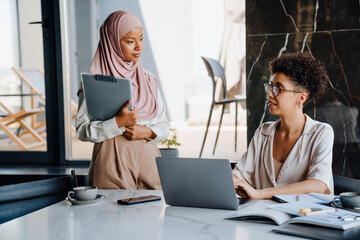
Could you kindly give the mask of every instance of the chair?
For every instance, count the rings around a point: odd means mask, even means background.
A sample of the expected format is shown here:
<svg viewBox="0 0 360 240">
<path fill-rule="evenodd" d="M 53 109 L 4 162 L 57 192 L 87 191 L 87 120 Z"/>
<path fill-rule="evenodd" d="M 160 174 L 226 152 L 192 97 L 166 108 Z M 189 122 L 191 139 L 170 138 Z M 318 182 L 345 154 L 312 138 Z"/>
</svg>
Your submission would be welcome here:
<svg viewBox="0 0 360 240">
<path fill-rule="evenodd" d="M 207 70 L 208 74 L 212 81 L 213 89 L 212 100 L 206 129 L 201 149 L 199 157 L 200 159 L 202 154 L 205 143 L 212 114 L 213 110 L 216 105 L 222 105 L 222 110 L 218 129 L 214 147 L 213 152 L 214 155 L 215 151 L 222 122 L 225 106 L 226 104 L 235 103 L 236 108 L 235 115 L 235 153 L 237 150 L 237 124 L 238 104 L 239 102 L 244 106 L 246 102 L 246 96 L 237 96 L 232 99 L 228 99 L 226 95 L 226 80 L 224 70 L 218 61 L 207 57 L 202 56 L 202 60 L 203 60 Z M 221 99 L 216 101 L 215 95 L 216 91 L 217 79 L 220 79 L 221 83 Z"/>
<path fill-rule="evenodd" d="M 67 196 L 67 192 L 71 190 L 75 185 L 73 176 L 67 176 L 65 177 L 59 177 L 23 183 L 1 186 L 0 187 L 0 224 L 48 206 L 61 201 Z"/>
<path fill-rule="evenodd" d="M 335 195 L 337 195 L 343 192 L 360 192 L 360 180 L 358 179 L 351 178 L 340 176 L 335 175 L 333 176 L 334 180 L 334 191 Z"/>
<path fill-rule="evenodd" d="M 43 107 L 35 109 L 27 110 L 22 110 L 14 114 L 10 109 L 0 102 L 0 106 L 8 113 L 2 112 L 0 116 L 1 117 L 0 122 L 0 129 L 4 131 L 6 135 L 20 146 L 24 150 L 28 150 L 35 147 L 41 146 L 46 144 L 46 142 L 43 138 L 37 131 L 24 121 L 26 118 L 35 116 L 40 113 L 42 113 L 46 110 Z M 21 134 L 17 135 L 12 132 L 9 127 L 13 124 L 18 124 L 25 129 Z M 36 142 L 31 144 L 27 144 L 21 140 L 20 136 L 25 134 L 30 134 L 34 138 Z"/>
<path fill-rule="evenodd" d="M 31 106 L 30 104 L 31 109 L 34 109 L 38 107 L 38 106 L 45 107 L 45 102 L 46 104 L 45 97 L 44 78 L 43 71 L 40 69 L 23 69 L 12 67 L 12 70 L 18 75 L 21 80 L 21 81 L 26 84 L 23 86 L 23 90 L 27 90 L 32 94 L 36 94 L 38 95 L 31 96 Z M 45 120 L 39 123 L 38 123 L 36 119 L 36 116 L 32 116 L 32 122 L 31 124 L 32 128 L 36 129 L 44 128 L 42 132 L 47 131 L 45 130 L 46 124 Z"/>
<path fill-rule="evenodd" d="M 30 90 L 31 94 L 39 94 L 32 97 L 31 98 L 31 107 L 34 108 L 36 107 L 36 100 L 41 106 L 45 106 L 45 87 L 44 70 L 40 68 L 36 69 L 27 69 L 12 67 L 12 69 L 26 85 Z M 71 109 L 72 119 L 75 119 L 77 114 L 78 109 L 78 105 L 72 100 L 71 101 Z M 38 129 L 41 127 L 45 127 L 46 123 L 45 122 L 41 123 L 38 125 L 36 125 L 36 120 L 34 116 L 32 120 L 33 121 L 32 126 L 34 129 Z"/>
</svg>

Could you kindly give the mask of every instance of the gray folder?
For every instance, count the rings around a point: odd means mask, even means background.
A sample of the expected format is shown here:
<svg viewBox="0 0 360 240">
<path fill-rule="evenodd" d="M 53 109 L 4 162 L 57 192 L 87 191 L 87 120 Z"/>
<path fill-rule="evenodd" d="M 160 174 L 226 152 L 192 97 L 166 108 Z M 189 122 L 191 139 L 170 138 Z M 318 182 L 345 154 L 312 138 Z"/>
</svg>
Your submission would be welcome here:
<svg viewBox="0 0 360 240">
<path fill-rule="evenodd" d="M 131 99 L 131 105 L 129 109 L 133 109 L 132 100 L 132 85 L 131 80 L 109 76 L 95 74 L 82 73 L 83 88 L 87 110 L 90 121 L 104 121 L 109 119 L 115 116 L 116 114 L 127 101 Z"/>
</svg>

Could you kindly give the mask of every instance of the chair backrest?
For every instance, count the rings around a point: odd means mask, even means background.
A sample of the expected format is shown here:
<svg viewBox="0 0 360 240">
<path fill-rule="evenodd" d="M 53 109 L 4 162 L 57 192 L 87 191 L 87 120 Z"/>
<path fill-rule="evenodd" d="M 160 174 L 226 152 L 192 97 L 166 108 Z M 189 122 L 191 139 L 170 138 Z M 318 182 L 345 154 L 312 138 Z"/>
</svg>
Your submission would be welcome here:
<svg viewBox="0 0 360 240">
<path fill-rule="evenodd" d="M 209 76 L 211 77 L 213 85 L 213 102 L 215 98 L 216 84 L 216 77 L 218 77 L 222 82 L 221 81 L 222 90 L 221 88 L 222 94 L 222 98 L 226 98 L 226 82 L 225 73 L 223 68 L 217 60 L 203 56 L 201 57 L 204 62 Z"/>
<path fill-rule="evenodd" d="M 21 80 L 23 84 L 21 86 L 23 93 L 28 93 L 39 94 L 38 96 L 34 96 L 35 99 L 43 106 L 45 106 L 45 81 L 43 73 L 41 69 L 26 69 L 22 68 L 12 67 L 12 70 L 18 75 Z M 31 106 L 34 107 L 36 106 Z"/>
<path fill-rule="evenodd" d="M 337 195 L 343 192 L 360 192 L 360 180 L 358 179 L 351 178 L 340 176 L 334 175 L 334 193 Z"/>
<path fill-rule="evenodd" d="M 18 74 L 18 75 L 21 79 L 21 80 L 25 82 L 27 86 L 24 86 L 24 88 L 29 88 L 28 92 L 32 92 L 30 91 L 33 90 L 37 93 L 41 94 L 45 94 L 45 80 L 41 70 L 39 69 L 32 69 L 18 68 L 12 67 L 13 71 Z"/>
<path fill-rule="evenodd" d="M 43 106 L 45 106 L 45 79 L 44 70 L 41 68 L 33 69 L 29 69 L 14 67 L 12 67 L 12 69 L 18 76 L 24 84 L 22 84 L 22 90 L 26 93 L 30 93 L 39 94 L 39 96 L 34 96 L 39 103 Z M 78 106 L 71 98 L 72 119 L 75 119 L 77 114 Z M 31 106 L 34 107 L 36 106 Z"/>
<path fill-rule="evenodd" d="M 1 186 L 0 187 L 0 224 L 40 209 L 63 200 L 67 197 L 67 192 L 71 190 L 74 186 L 74 179 L 70 175 L 65 177 L 60 177 L 23 183 Z"/>
<path fill-rule="evenodd" d="M 9 116 L 9 113 L 7 113 L 3 111 L 0 109 L 0 117 L 4 117 Z"/>
<path fill-rule="evenodd" d="M 29 87 L 37 91 L 37 93 L 45 94 L 45 81 L 44 77 L 38 69 L 21 69 L 22 74 L 29 80 Z"/>
</svg>

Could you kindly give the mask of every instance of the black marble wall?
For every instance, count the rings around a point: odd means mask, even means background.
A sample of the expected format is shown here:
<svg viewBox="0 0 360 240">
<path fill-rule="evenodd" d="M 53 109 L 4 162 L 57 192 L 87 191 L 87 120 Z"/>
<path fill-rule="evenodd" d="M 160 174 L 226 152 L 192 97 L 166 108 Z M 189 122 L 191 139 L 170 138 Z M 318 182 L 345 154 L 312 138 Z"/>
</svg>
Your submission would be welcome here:
<svg viewBox="0 0 360 240">
<path fill-rule="evenodd" d="M 246 0 L 246 29 L 247 73 L 248 141 L 250 141 L 256 129 L 261 122 L 278 119 L 268 113 L 265 103 L 266 99 L 263 84 L 267 82 L 270 76 L 270 72 L 268 67 L 269 61 L 285 52 L 310 52 L 312 56 L 324 62 L 328 72 L 330 80 L 326 94 L 321 98 L 305 106 L 304 112 L 314 119 L 331 124 L 335 133 L 333 168 L 334 174 L 346 176 L 360 179 L 360 131 L 359 127 L 360 119 L 359 112 L 360 106 L 360 0 Z"/>
</svg>

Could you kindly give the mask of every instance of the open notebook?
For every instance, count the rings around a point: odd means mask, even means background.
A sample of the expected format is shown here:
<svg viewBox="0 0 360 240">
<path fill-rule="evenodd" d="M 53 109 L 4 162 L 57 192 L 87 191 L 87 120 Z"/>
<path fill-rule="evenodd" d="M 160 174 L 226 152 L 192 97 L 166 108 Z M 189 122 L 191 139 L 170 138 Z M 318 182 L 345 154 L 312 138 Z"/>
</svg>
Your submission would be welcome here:
<svg viewBox="0 0 360 240">
<path fill-rule="evenodd" d="M 277 203 L 271 200 L 254 200 L 240 206 L 240 208 L 235 215 L 233 215 L 225 219 L 234 220 L 239 220 L 252 222 L 259 223 L 270 223 L 280 225 L 287 221 L 291 219 L 290 215 L 286 213 L 272 209 L 266 208 Z"/>
<path fill-rule="evenodd" d="M 360 226 L 360 220 L 345 221 L 338 217 L 347 215 L 358 216 L 360 214 L 353 212 L 340 209 L 334 212 L 308 216 L 303 215 L 299 212 L 301 208 L 320 208 L 323 210 L 335 208 L 320 204 L 311 202 L 301 201 L 286 203 L 276 203 L 270 200 L 256 200 L 243 205 L 238 211 L 238 213 L 226 219 L 239 220 L 262 223 L 274 223 L 278 225 L 282 225 L 286 223 L 297 223 L 308 224 L 326 227 L 343 230 L 349 229 L 355 227 Z"/>
</svg>

